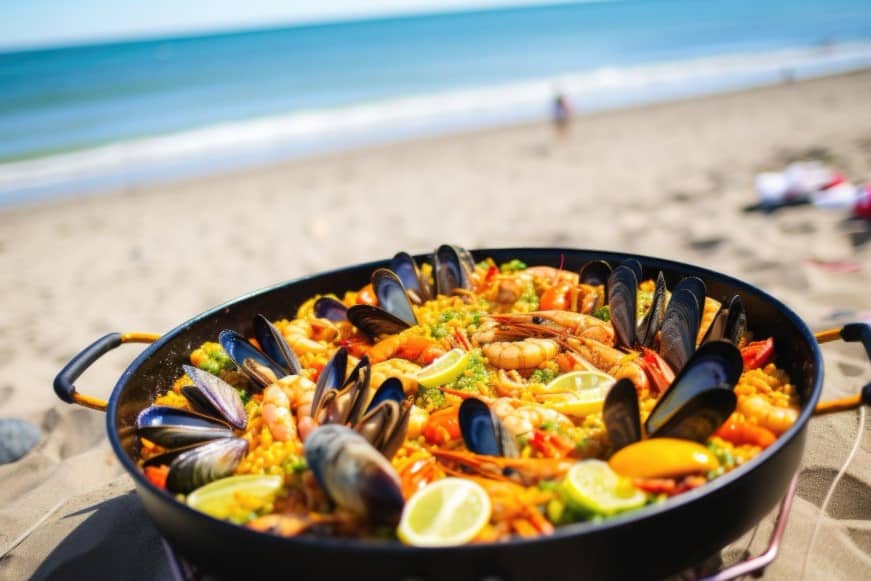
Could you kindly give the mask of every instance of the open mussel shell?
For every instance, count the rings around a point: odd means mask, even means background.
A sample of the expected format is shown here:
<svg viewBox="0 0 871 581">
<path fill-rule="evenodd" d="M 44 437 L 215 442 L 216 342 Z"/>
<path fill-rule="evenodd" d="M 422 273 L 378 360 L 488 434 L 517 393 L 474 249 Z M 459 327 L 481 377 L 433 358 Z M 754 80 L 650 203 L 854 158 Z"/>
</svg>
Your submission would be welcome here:
<svg viewBox="0 0 871 581">
<path fill-rule="evenodd" d="M 205 414 L 224 419 L 233 427 L 243 431 L 247 425 L 247 417 L 242 399 L 236 389 L 218 377 L 193 366 L 183 365 L 184 371 L 190 377 L 194 384 L 182 387 L 181 391 L 195 409 Z"/>
<path fill-rule="evenodd" d="M 613 270 L 610 264 L 603 260 L 593 260 L 585 263 L 581 268 L 579 272 L 579 283 L 595 286 L 605 285 Z"/>
<path fill-rule="evenodd" d="M 705 303 L 706 293 L 706 286 L 700 278 L 691 276 L 681 279 L 675 286 L 672 292 L 676 293 L 684 289 L 688 290 L 692 293 L 700 307 L 703 307 Z"/>
<path fill-rule="evenodd" d="M 634 385 L 630 380 L 623 378 L 618 381 L 611 387 L 606 395 L 603 408 L 603 418 L 607 432 L 611 441 L 613 452 L 626 446 L 642 439 L 643 435 L 641 427 L 638 397 Z"/>
<path fill-rule="evenodd" d="M 212 481 L 232 475 L 235 470 L 248 451 L 248 443 L 246 439 L 233 437 L 218 440 L 187 450 L 176 456 L 169 465 L 166 483 L 167 489 L 176 493 L 188 493 Z"/>
<path fill-rule="evenodd" d="M 747 316 L 740 296 L 734 295 L 728 304 L 728 315 L 725 326 L 724 339 L 736 345 L 744 338 L 747 330 Z"/>
<path fill-rule="evenodd" d="M 735 411 L 737 403 L 737 397 L 727 383 L 699 393 L 687 401 L 664 423 L 654 432 L 649 437 L 665 437 L 696 441 L 703 444 L 728 418 Z"/>
<path fill-rule="evenodd" d="M 225 352 L 241 371 L 259 387 L 265 387 L 275 382 L 276 380 L 291 374 L 290 371 L 250 344 L 244 337 L 232 330 L 223 330 L 219 335 L 219 341 Z"/>
<path fill-rule="evenodd" d="M 387 458 L 391 458 L 401 445 L 405 438 L 410 417 L 411 405 L 406 403 L 401 381 L 397 378 L 389 378 L 379 387 L 362 417 L 356 423 L 354 429 L 363 436 Z"/>
<path fill-rule="evenodd" d="M 333 322 L 339 322 L 347 320 L 347 312 L 348 308 L 340 301 L 331 297 L 324 296 L 316 300 L 313 306 L 314 313 L 316 317 L 329 320 Z"/>
<path fill-rule="evenodd" d="M 350 373 L 342 386 L 340 402 L 342 407 L 335 412 L 336 423 L 356 423 L 368 408 L 371 397 L 371 367 L 368 357 L 364 355 Z"/>
<path fill-rule="evenodd" d="M 411 325 L 416 325 L 417 321 L 403 283 L 394 271 L 384 268 L 379 268 L 372 273 L 371 282 L 379 303 L 380 308 Z"/>
<path fill-rule="evenodd" d="M 350 307 L 347 312 L 347 317 L 349 321 L 372 339 L 376 339 L 384 335 L 390 335 L 397 334 L 411 326 L 405 321 L 397 317 L 378 307 L 362 304 Z"/>
<path fill-rule="evenodd" d="M 405 288 L 412 302 L 419 304 L 423 303 L 431 298 L 431 288 L 426 278 L 422 276 L 417 264 L 413 257 L 405 252 L 399 252 L 393 258 L 390 263 L 390 269 L 398 276 Z"/>
<path fill-rule="evenodd" d="M 388 524 L 397 524 L 404 504 L 398 475 L 388 460 L 359 434 L 344 426 L 331 424 L 318 427 L 306 438 L 305 449 L 306 462 L 322 488 L 336 504 L 367 519 Z"/>
<path fill-rule="evenodd" d="M 233 437 L 234 433 L 230 426 L 212 417 L 203 414 L 169 406 L 150 406 L 142 411 L 137 417 L 136 422 L 137 435 L 166 448 L 176 448 L 217 439 Z"/>
<path fill-rule="evenodd" d="M 705 343 L 688 362 L 659 400 L 645 422 L 646 432 L 651 435 L 656 434 L 676 416 L 688 402 L 701 393 L 713 389 L 733 389 L 744 367 L 740 352 L 733 344 L 723 341 Z"/>
<path fill-rule="evenodd" d="M 474 263 L 469 253 L 463 249 L 452 245 L 443 245 L 438 247 L 434 254 L 433 267 L 437 294 L 449 296 L 457 289 L 472 289 L 471 274 L 474 270 Z"/>
<path fill-rule="evenodd" d="M 265 316 L 259 314 L 254 317 L 253 324 L 254 335 L 266 355 L 281 366 L 287 371 L 287 375 L 298 375 L 303 367 L 295 353 L 281 333 Z"/>
<path fill-rule="evenodd" d="M 636 342 L 637 308 L 637 292 L 638 280 L 633 269 L 625 264 L 621 264 L 612 273 L 608 280 L 608 298 L 611 321 L 617 338 L 617 345 L 627 347 L 634 347 Z"/>
<path fill-rule="evenodd" d="M 507 457 L 514 457 L 518 456 L 516 441 L 498 417 L 493 414 L 488 405 L 476 398 L 470 398 L 463 401 L 459 410 L 459 422 L 462 436 L 467 448 L 472 452 L 484 455 Z"/>
<path fill-rule="evenodd" d="M 320 411 L 330 402 L 326 401 L 327 393 L 339 391 L 345 383 L 348 358 L 348 351 L 341 346 L 333 355 L 324 366 L 318 378 L 312 399 L 311 416 L 317 419 Z M 329 397 L 334 397 L 334 393 Z"/>
<path fill-rule="evenodd" d="M 686 287 L 675 290 L 669 302 L 661 325 L 660 346 L 659 353 L 677 374 L 681 370 L 696 350 L 696 340 L 701 314 L 701 307 L 692 289 Z"/>
<path fill-rule="evenodd" d="M 665 314 L 665 306 L 666 284 L 663 273 L 660 271 L 657 278 L 650 308 L 638 326 L 637 333 L 637 340 L 640 345 L 646 347 L 652 347 L 656 336 L 661 327 Z"/>
</svg>

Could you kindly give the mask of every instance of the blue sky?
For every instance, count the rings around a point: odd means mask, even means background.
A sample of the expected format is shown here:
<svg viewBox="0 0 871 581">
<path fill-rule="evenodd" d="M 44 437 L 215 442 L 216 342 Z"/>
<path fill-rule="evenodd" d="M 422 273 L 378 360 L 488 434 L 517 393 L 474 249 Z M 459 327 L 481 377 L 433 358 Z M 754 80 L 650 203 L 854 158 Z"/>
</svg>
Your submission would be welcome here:
<svg viewBox="0 0 871 581">
<path fill-rule="evenodd" d="M 242 29 L 299 22 L 325 21 L 385 15 L 421 12 L 559 3 L 559 0 L 261 0 L 0 0 L 0 49 L 27 48 L 205 31 Z"/>
</svg>

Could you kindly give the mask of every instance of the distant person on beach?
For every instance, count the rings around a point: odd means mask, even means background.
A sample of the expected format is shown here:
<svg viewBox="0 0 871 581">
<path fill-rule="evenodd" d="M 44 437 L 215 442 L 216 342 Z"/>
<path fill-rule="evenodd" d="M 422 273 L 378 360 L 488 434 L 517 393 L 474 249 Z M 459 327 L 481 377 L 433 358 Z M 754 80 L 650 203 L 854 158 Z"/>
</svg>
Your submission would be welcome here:
<svg viewBox="0 0 871 581">
<path fill-rule="evenodd" d="M 560 133 L 564 132 L 568 129 L 571 117 L 571 111 L 567 100 L 564 94 L 559 92 L 554 96 L 553 107 L 553 116 L 555 125 Z"/>
</svg>

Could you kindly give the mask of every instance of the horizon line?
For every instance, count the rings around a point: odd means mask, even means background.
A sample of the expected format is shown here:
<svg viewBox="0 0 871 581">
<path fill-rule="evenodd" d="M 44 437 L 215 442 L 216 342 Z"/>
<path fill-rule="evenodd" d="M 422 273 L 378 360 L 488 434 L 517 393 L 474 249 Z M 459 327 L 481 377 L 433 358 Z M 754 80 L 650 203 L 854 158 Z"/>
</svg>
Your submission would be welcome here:
<svg viewBox="0 0 871 581">
<path fill-rule="evenodd" d="M 42 42 L 4 45 L 0 40 L 0 56 L 24 53 L 59 50 L 120 44 L 189 39 L 202 37 L 227 36 L 283 30 L 287 29 L 325 26 L 372 21 L 397 20 L 482 13 L 504 12 L 554 8 L 575 5 L 625 2 L 627 0 L 551 0 L 538 4 L 531 4 L 523 0 L 507 0 L 496 6 L 477 4 L 472 0 L 468 6 L 445 9 L 430 6 L 417 9 L 356 12 L 335 17 L 323 16 L 306 17 L 276 22 L 249 23 L 236 26 L 232 25 L 200 28 L 192 27 L 136 33 L 129 35 L 111 35 L 86 38 L 73 38 Z"/>
</svg>

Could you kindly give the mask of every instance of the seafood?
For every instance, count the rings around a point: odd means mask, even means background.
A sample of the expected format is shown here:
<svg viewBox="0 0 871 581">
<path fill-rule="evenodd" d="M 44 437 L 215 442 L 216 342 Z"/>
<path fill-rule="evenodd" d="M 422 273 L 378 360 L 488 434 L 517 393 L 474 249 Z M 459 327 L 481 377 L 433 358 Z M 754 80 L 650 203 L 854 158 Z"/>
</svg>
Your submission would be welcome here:
<svg viewBox="0 0 871 581">
<path fill-rule="evenodd" d="M 443 244 L 422 261 L 399 251 L 385 268 L 374 269 L 366 286 L 308 298 L 292 316 L 273 322 L 258 314 L 244 334 L 227 328 L 194 351 L 170 389 L 139 414 L 135 428 L 146 478 L 181 499 L 202 485 L 230 475 L 265 474 L 282 484 L 276 496 L 239 516 L 250 529 L 283 536 L 389 537 L 409 497 L 429 484 L 448 476 L 472 479 L 485 490 L 493 506 L 490 518 L 472 543 L 551 534 L 561 524 L 592 518 L 608 518 L 615 513 L 577 511 L 567 495 L 577 461 L 590 458 L 624 477 L 619 481 L 643 501 L 656 494 L 673 495 L 700 486 L 770 446 L 798 418 L 798 399 L 786 373 L 775 368 L 773 338 L 758 337 L 766 346 L 765 357 L 748 357 L 749 321 L 741 296 L 711 297 L 700 278 L 673 279 L 668 272 L 647 272 L 636 259 L 617 264 L 593 260 L 576 271 L 550 265 L 478 263 L 461 247 Z"/>
</svg>

